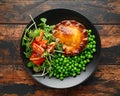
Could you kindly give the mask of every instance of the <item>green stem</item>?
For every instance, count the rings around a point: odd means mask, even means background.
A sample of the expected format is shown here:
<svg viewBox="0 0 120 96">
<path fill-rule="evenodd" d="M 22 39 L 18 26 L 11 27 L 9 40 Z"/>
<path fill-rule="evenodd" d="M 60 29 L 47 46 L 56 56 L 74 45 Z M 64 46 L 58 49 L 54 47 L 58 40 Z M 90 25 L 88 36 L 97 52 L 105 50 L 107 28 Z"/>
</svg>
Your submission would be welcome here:
<svg viewBox="0 0 120 96">
<path fill-rule="evenodd" d="M 29 15 L 31 19 L 32 20 L 34 25 L 35 25 L 35 29 L 37 30 L 37 26 L 36 23 L 31 15 L 32 14 Z"/>
<path fill-rule="evenodd" d="M 28 27 L 26 32 L 30 30 L 29 29 L 34 25 L 33 23 Z"/>
<path fill-rule="evenodd" d="M 66 53 L 64 51 L 54 50 L 54 52 L 61 53 Z"/>
<path fill-rule="evenodd" d="M 40 77 L 45 76 L 47 73 L 43 73 L 45 74 L 34 74 L 31 76 Z"/>
</svg>

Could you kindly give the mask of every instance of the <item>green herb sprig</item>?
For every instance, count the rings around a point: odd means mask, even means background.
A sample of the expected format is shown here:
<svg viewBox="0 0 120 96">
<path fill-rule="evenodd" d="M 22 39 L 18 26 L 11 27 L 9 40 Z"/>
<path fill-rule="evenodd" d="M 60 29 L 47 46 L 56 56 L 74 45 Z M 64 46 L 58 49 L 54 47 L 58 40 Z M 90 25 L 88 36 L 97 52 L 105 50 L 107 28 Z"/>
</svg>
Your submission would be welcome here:
<svg viewBox="0 0 120 96">
<path fill-rule="evenodd" d="M 40 32 L 44 31 L 44 34 L 43 39 L 48 41 L 48 43 L 49 43 L 53 42 L 54 38 L 52 32 L 52 31 L 54 27 L 54 25 L 50 25 L 52 26 L 45 24 L 47 23 L 47 19 L 45 18 L 41 18 L 40 21 L 41 23 L 37 25 L 35 21 L 34 20 L 31 15 L 29 15 L 33 23 L 27 28 L 25 30 L 24 37 L 23 35 L 22 42 L 22 46 L 26 47 L 25 48 L 25 52 L 24 53 L 26 57 L 26 58 L 30 58 L 32 51 L 33 51 L 31 47 L 31 44 L 36 37 L 40 35 Z M 37 73 L 38 74 L 33 74 L 33 76 L 40 76 L 40 77 L 45 75 L 53 71 L 51 71 L 53 63 L 54 56 L 55 58 L 54 53 L 55 52 L 62 52 L 62 48 L 61 43 L 60 45 L 57 39 L 56 40 L 56 48 L 55 50 L 57 51 L 53 51 L 53 53 L 49 53 L 46 51 L 44 52 L 43 57 L 47 58 L 46 59 L 44 63 L 40 66 L 36 66 L 32 61 L 29 61 L 27 65 L 30 68 L 34 68 L 32 69 L 36 72 L 40 72 L 39 74 Z M 34 25 L 34 29 L 33 27 Z"/>
</svg>

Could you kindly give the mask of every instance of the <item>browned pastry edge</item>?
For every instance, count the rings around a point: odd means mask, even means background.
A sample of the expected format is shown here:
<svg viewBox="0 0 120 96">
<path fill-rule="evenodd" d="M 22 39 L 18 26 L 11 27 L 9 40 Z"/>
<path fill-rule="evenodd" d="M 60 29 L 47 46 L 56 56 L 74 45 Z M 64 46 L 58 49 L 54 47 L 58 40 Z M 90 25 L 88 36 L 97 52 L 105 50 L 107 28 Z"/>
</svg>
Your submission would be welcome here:
<svg viewBox="0 0 120 96">
<path fill-rule="evenodd" d="M 70 55 L 72 56 L 77 54 L 83 51 L 87 44 L 88 40 L 88 34 L 86 29 L 84 25 L 74 20 L 64 20 L 59 23 L 55 25 L 53 32 L 53 34 L 55 38 L 59 38 L 61 43 L 63 44 L 63 50 L 65 53 L 65 55 Z"/>
</svg>

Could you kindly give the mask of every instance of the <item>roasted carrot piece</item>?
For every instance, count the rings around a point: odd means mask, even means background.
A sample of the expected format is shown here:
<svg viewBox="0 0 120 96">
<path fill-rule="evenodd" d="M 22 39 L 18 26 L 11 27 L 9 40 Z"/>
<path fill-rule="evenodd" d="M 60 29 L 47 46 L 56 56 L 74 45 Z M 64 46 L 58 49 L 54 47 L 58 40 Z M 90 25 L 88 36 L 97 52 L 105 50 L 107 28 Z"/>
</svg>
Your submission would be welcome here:
<svg viewBox="0 0 120 96">
<path fill-rule="evenodd" d="M 49 53 L 53 52 L 54 48 L 55 48 L 56 44 L 55 42 L 52 42 L 48 45 L 47 50 Z"/>
<path fill-rule="evenodd" d="M 44 53 L 44 48 L 43 48 L 39 45 L 35 43 L 32 44 L 33 51 L 34 51 L 41 55 Z"/>
<path fill-rule="evenodd" d="M 39 43 L 42 39 L 44 35 L 44 32 L 42 30 L 40 33 L 40 36 L 38 36 L 35 38 L 36 42 L 38 42 Z"/>
</svg>

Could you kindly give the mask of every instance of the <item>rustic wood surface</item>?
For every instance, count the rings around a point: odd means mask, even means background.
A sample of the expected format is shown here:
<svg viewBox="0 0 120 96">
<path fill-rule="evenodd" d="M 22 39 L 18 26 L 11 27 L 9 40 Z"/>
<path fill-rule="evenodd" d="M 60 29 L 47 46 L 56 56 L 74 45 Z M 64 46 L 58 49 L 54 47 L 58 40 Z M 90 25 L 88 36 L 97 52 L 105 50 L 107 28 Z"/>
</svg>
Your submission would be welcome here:
<svg viewBox="0 0 120 96">
<path fill-rule="evenodd" d="M 0 0 L 0 54 L 0 96 L 120 96 L 120 4 L 120 0 Z M 74 87 L 73 88 L 63 89 L 54 89 L 46 87 L 40 84 L 39 84 L 30 77 L 26 71 L 23 64 L 20 54 L 20 40 L 24 29 L 29 22 L 30 20 L 28 15 L 30 14 L 34 17 L 43 12 L 50 9 L 54 9 L 57 8 L 65 8 L 74 10 L 81 13 L 82 14 L 90 20 L 94 24 L 98 31 L 100 35 L 102 48 L 101 50 L 101 54 L 99 64 L 95 73 L 86 81 L 82 84 Z"/>
</svg>

